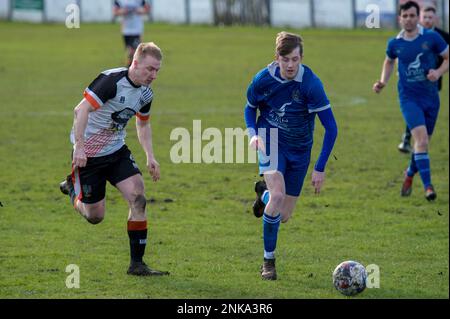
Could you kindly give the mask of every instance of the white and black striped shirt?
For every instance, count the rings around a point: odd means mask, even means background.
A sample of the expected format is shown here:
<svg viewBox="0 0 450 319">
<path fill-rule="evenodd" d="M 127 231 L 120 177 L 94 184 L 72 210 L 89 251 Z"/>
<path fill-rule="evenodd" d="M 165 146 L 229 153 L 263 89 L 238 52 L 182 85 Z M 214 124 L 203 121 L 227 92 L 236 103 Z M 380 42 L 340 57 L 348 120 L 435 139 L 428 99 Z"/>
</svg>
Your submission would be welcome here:
<svg viewBox="0 0 450 319">
<path fill-rule="evenodd" d="M 85 151 L 87 157 L 98 157 L 111 154 L 120 149 L 125 143 L 126 132 L 125 128 L 129 120 L 135 115 L 142 120 L 147 121 L 150 116 L 150 110 L 153 97 L 153 92 L 150 87 L 144 86 L 137 86 L 128 78 L 128 69 L 124 68 L 117 68 L 104 71 L 85 89 L 84 94 L 85 99 L 95 108 L 95 111 L 89 113 L 88 121 L 85 133 Z M 74 143 L 74 132 L 72 127 L 71 138 L 71 142 Z"/>
</svg>

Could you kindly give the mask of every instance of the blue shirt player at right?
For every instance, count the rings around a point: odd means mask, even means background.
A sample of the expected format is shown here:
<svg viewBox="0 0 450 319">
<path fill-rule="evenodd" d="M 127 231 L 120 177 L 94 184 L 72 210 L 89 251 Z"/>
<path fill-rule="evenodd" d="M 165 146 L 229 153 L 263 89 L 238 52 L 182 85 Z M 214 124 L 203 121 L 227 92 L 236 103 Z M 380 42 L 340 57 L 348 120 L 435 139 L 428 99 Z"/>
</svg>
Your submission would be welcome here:
<svg viewBox="0 0 450 319">
<path fill-rule="evenodd" d="M 303 43 L 301 37 L 293 33 L 282 32 L 277 35 L 276 41 L 275 60 L 255 76 L 247 91 L 247 104 L 245 110 L 245 119 L 250 137 L 250 146 L 258 151 L 259 165 L 259 173 L 264 176 L 264 181 L 256 182 L 255 189 L 257 196 L 252 208 L 256 217 L 263 217 L 264 261 L 260 271 L 263 280 L 277 280 L 275 265 L 275 250 L 280 222 L 286 222 L 292 214 L 302 188 L 303 182 L 309 166 L 316 114 L 325 128 L 325 134 L 320 155 L 312 173 L 312 183 L 316 194 L 320 193 L 324 180 L 326 163 L 334 145 L 337 134 L 337 127 L 330 104 L 320 80 L 309 67 L 301 64 L 303 56 Z M 257 109 L 260 114 L 257 120 Z"/>
<path fill-rule="evenodd" d="M 428 147 L 437 119 L 440 106 L 440 101 L 438 91 L 438 80 L 449 68 L 449 46 L 437 32 L 425 29 L 418 24 L 420 11 L 419 5 L 413 1 L 408 1 L 399 7 L 399 23 L 403 29 L 397 36 L 389 41 L 383 66 L 381 77 L 373 86 L 373 90 L 378 94 L 385 87 L 393 71 L 396 58 L 398 62 L 398 70 L 399 76 L 398 87 L 400 106 L 402 113 L 415 141 L 414 149 L 409 166 L 406 171 L 401 191 L 401 196 L 410 196 L 412 189 L 413 176 L 419 171 L 424 187 L 426 200 L 434 201 L 437 196 L 431 181 L 430 162 Z M 437 65 L 436 55 L 442 56 L 443 60 L 442 65 Z"/>
</svg>

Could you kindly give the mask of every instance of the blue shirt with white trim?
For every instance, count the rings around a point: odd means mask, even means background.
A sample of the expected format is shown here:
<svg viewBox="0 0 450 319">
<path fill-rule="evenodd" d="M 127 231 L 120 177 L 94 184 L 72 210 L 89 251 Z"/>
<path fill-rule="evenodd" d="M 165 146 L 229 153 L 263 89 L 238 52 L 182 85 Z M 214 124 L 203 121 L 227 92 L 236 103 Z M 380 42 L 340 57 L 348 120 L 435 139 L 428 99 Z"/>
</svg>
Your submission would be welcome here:
<svg viewBox="0 0 450 319">
<path fill-rule="evenodd" d="M 436 97 L 438 93 L 438 83 L 429 81 L 427 77 L 429 70 L 438 68 L 437 61 L 437 55 L 442 55 L 448 50 L 448 46 L 444 39 L 435 31 L 425 29 L 419 25 L 419 33 L 415 39 L 406 39 L 404 36 L 405 31 L 403 30 L 394 38 L 389 40 L 386 52 L 388 58 L 392 60 L 398 59 L 398 71 L 399 75 L 398 88 L 400 99 L 419 99 L 425 97 Z"/>
<path fill-rule="evenodd" d="M 280 69 L 277 62 L 273 62 L 257 74 L 254 78 L 247 91 L 247 106 L 253 108 L 259 108 L 260 114 L 257 123 L 257 129 L 265 128 L 267 133 L 270 128 L 278 128 L 278 143 L 283 149 L 304 150 L 309 150 L 313 143 L 313 137 L 315 114 L 331 107 L 324 90 L 323 85 L 319 78 L 314 74 L 310 68 L 304 65 L 300 65 L 298 74 L 293 80 L 284 80 L 280 74 Z"/>
</svg>

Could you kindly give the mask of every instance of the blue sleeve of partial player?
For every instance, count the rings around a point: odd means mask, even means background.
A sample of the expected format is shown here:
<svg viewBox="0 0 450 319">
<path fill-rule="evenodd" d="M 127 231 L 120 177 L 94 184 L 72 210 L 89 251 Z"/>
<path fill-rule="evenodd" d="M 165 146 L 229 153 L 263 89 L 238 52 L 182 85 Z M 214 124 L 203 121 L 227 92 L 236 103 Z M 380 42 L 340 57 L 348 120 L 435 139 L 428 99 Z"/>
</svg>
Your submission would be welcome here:
<svg viewBox="0 0 450 319">
<path fill-rule="evenodd" d="M 391 60 L 395 60 L 397 57 L 397 56 L 394 49 L 394 40 L 396 39 L 391 39 L 388 43 L 386 52 L 387 58 L 388 56 Z"/>
<path fill-rule="evenodd" d="M 435 32 L 432 33 L 433 37 L 434 43 L 433 49 L 435 53 L 439 55 L 443 55 L 448 49 L 448 45 L 444 39 L 439 33 Z"/>
<path fill-rule="evenodd" d="M 327 109 L 317 113 L 321 122 L 325 129 L 325 134 L 324 138 L 321 152 L 319 156 L 318 160 L 315 165 L 315 170 L 320 172 L 324 172 L 326 164 L 333 148 L 335 141 L 337 137 L 337 125 L 333 114 L 331 108 Z"/>
<path fill-rule="evenodd" d="M 257 110 L 259 99 L 260 98 L 257 92 L 257 83 L 255 79 L 254 79 L 247 89 L 247 107 L 249 106 Z"/>
<path fill-rule="evenodd" d="M 247 106 L 245 108 L 244 114 L 246 125 L 248 129 L 248 133 L 250 138 L 252 138 L 255 134 L 256 136 L 256 125 L 257 109 L 252 107 L 251 106 L 247 104 Z"/>
</svg>

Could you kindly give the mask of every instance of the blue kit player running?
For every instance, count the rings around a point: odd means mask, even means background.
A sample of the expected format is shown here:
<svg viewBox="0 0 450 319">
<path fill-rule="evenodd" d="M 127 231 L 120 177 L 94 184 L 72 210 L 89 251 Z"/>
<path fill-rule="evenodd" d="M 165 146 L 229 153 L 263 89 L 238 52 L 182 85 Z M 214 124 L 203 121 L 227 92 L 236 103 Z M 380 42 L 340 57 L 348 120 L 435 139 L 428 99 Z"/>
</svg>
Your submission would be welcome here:
<svg viewBox="0 0 450 319">
<path fill-rule="evenodd" d="M 425 198 L 430 201 L 435 199 L 437 195 L 431 182 L 430 161 L 428 150 L 428 145 L 436 123 L 440 106 L 440 101 L 438 91 L 438 80 L 448 69 L 448 60 L 449 54 L 448 45 L 438 33 L 431 30 L 427 30 L 418 25 L 420 9 L 416 2 L 410 1 L 400 6 L 399 13 L 399 21 L 403 29 L 396 38 L 389 40 L 387 48 L 387 56 L 384 62 L 381 77 L 373 86 L 373 90 L 378 94 L 385 87 L 394 69 L 395 60 L 398 59 L 398 70 L 399 76 L 398 87 L 400 106 L 402 113 L 415 141 L 414 149 L 409 166 L 406 171 L 401 191 L 401 196 L 410 196 L 412 189 L 413 176 L 419 171 L 425 190 Z M 436 55 L 442 56 L 443 62 L 438 67 Z"/>
<path fill-rule="evenodd" d="M 431 6 L 427 6 L 422 9 L 420 16 L 420 24 L 426 29 L 430 29 L 440 34 L 448 45 L 450 41 L 450 37 L 449 33 L 435 26 L 438 21 L 437 13 L 435 8 Z M 411 133 L 407 125 L 405 131 L 402 137 L 401 142 L 398 146 L 398 150 L 403 153 L 412 153 L 411 140 Z M 438 81 L 438 90 L 441 91 L 442 87 L 442 77 L 440 77 Z M 439 65 L 444 61 L 440 55 L 437 55 L 437 65 Z"/>
<path fill-rule="evenodd" d="M 268 280 L 277 280 L 275 265 L 275 250 L 280 222 L 287 222 L 292 214 L 301 191 L 304 179 L 308 169 L 313 141 L 314 122 L 316 113 L 325 129 L 325 134 L 321 153 L 312 173 L 312 185 L 319 194 L 325 177 L 325 167 L 337 136 L 337 126 L 327 97 L 320 79 L 306 66 L 301 64 L 303 57 L 303 44 L 300 36 L 282 31 L 276 37 L 276 60 L 258 73 L 248 88 L 247 97 L 248 102 L 245 109 L 245 119 L 250 136 L 250 146 L 258 151 L 259 163 L 259 173 L 264 176 L 264 181 L 256 182 L 255 189 L 257 196 L 252 210 L 257 218 L 263 216 L 264 262 L 261 269 L 262 278 Z M 261 114 L 256 122 L 258 108 Z"/>
</svg>

